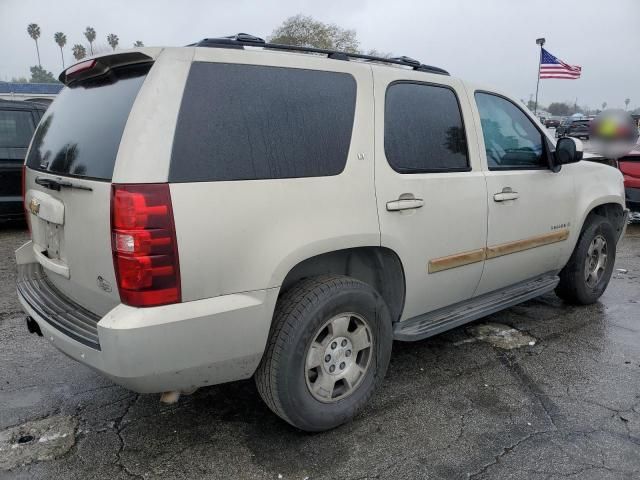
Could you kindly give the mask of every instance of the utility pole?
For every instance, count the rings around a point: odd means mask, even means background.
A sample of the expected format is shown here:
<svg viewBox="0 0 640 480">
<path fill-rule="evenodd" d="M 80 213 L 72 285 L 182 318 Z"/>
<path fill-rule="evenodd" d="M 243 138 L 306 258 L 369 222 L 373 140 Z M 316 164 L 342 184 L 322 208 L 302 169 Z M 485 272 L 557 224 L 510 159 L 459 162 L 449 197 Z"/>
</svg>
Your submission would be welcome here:
<svg viewBox="0 0 640 480">
<path fill-rule="evenodd" d="M 542 57 L 542 48 L 545 43 L 545 38 L 539 38 L 537 39 L 536 40 L 536 44 L 540 46 L 540 50 L 538 66 L 538 74 L 537 79 L 536 94 L 534 110 L 534 114 L 537 115 L 538 94 L 540 77 L 540 69 Z"/>
</svg>

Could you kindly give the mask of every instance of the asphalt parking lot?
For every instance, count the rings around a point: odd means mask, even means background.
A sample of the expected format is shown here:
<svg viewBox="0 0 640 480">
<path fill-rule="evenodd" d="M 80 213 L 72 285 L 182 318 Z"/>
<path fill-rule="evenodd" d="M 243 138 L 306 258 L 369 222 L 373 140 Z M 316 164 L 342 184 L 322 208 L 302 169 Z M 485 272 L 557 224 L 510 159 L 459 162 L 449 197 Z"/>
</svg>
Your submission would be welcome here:
<svg viewBox="0 0 640 480">
<path fill-rule="evenodd" d="M 396 343 L 386 382 L 363 413 L 351 423 L 326 433 L 312 435 L 297 431 L 275 417 L 259 399 L 252 380 L 202 389 L 172 406 L 160 405 L 158 395 L 135 395 L 64 356 L 42 339 L 27 332 L 14 290 L 15 274 L 13 251 L 28 238 L 25 230 L 9 226 L 0 229 L 0 479 L 199 479 L 363 479 L 367 478 L 492 479 L 603 479 L 640 478 L 640 225 L 632 225 L 620 245 L 614 278 L 600 302 L 590 307 L 570 307 L 551 294 L 432 339 L 410 344 Z M 492 331 L 476 327 L 487 323 L 497 324 Z"/>
</svg>

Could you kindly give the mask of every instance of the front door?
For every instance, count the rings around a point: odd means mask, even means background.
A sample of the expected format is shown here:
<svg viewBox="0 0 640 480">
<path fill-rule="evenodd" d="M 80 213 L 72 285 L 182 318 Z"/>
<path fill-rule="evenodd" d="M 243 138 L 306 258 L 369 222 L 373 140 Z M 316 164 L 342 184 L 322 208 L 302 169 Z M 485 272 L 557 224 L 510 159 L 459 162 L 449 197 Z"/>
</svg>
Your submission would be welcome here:
<svg viewBox="0 0 640 480">
<path fill-rule="evenodd" d="M 382 246 L 390 248 L 398 254 L 403 265 L 406 282 L 406 297 L 402 320 L 471 298 L 478 284 L 483 267 L 487 212 L 485 180 L 480 163 L 476 133 L 472 126 L 471 107 L 460 82 L 447 77 L 409 71 L 401 81 L 395 69 L 376 69 L 374 79 L 376 110 L 375 178 Z"/>
<path fill-rule="evenodd" d="M 484 146 L 487 189 L 488 225 L 485 266 L 476 296 L 558 269 L 570 230 L 574 227 L 573 211 L 574 195 L 573 181 L 568 168 L 554 174 L 549 168 L 546 154 L 549 147 L 546 136 L 525 112 L 513 102 L 502 96 L 478 91 L 474 95 L 481 127 L 481 142 Z"/>
</svg>

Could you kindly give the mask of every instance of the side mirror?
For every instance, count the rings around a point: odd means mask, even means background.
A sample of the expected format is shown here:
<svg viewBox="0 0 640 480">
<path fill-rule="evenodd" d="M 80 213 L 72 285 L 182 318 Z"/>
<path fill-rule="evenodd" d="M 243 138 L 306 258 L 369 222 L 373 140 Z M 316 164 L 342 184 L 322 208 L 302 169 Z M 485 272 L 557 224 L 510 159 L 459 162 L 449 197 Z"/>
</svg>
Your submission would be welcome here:
<svg viewBox="0 0 640 480">
<path fill-rule="evenodd" d="M 575 163 L 583 159 L 583 144 L 580 140 L 570 137 L 562 137 L 557 141 L 553 155 L 554 162 L 554 167 L 553 171 L 559 171 L 562 165 L 566 164 Z"/>
</svg>

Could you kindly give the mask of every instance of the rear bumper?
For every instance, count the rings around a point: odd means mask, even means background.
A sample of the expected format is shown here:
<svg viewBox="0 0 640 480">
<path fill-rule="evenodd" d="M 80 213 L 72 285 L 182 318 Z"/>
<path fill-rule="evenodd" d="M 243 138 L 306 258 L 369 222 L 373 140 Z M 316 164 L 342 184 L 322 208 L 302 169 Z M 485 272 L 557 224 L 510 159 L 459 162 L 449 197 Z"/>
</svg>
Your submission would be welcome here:
<svg viewBox="0 0 640 480">
<path fill-rule="evenodd" d="M 30 295 L 19 284 L 18 297 L 24 309 L 38 324 L 44 336 L 56 347 L 70 357 L 100 372 L 122 386 L 141 393 L 173 391 L 188 391 L 198 387 L 248 378 L 252 376 L 259 363 L 265 348 L 278 289 L 263 290 L 152 308 L 135 308 L 120 304 L 103 317 L 96 320 L 98 345 L 91 346 L 59 327 L 63 319 L 57 316 L 65 314 L 54 310 L 50 303 L 54 299 L 39 297 L 35 287 Z M 29 270 L 38 271 L 28 264 L 18 266 L 22 276 L 20 282 L 36 282 L 35 278 L 29 278 Z M 49 302 L 49 310 L 37 302 Z M 62 295 L 56 302 L 66 301 Z"/>
</svg>

